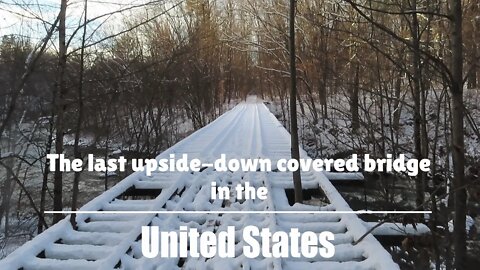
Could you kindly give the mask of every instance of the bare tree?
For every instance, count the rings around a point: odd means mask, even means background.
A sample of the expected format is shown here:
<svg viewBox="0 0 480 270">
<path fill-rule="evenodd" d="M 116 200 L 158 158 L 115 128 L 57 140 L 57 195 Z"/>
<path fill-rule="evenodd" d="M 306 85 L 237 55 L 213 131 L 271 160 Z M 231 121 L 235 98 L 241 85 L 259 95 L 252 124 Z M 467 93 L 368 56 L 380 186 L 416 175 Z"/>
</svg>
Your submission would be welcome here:
<svg viewBox="0 0 480 270">
<path fill-rule="evenodd" d="M 296 4 L 296 0 L 290 0 L 290 24 L 289 28 L 290 34 L 290 71 L 291 81 L 290 104 L 290 119 L 291 149 L 291 153 L 292 159 L 298 160 L 300 159 L 299 146 L 298 131 L 296 101 L 297 93 L 297 75 L 296 71 L 295 34 L 295 24 Z M 300 169 L 293 172 L 293 177 L 295 197 L 295 202 L 299 203 L 303 203 L 303 193 L 302 186 Z"/>
<path fill-rule="evenodd" d="M 452 54 L 451 59 L 451 76 L 450 87 L 452 107 L 452 135 L 454 175 L 453 184 L 455 190 L 454 197 L 455 208 L 454 223 L 454 237 L 455 259 L 454 265 L 457 270 L 467 269 L 466 262 L 466 213 L 467 193 L 466 195 L 465 164 L 464 127 L 464 114 L 463 87 L 464 83 L 463 76 L 463 51 L 462 28 L 462 0 L 450 0 L 450 26 L 451 50 Z"/>
<path fill-rule="evenodd" d="M 66 85 L 66 80 L 65 80 L 67 64 L 66 28 L 66 18 L 67 0 L 61 0 L 59 19 L 59 42 L 58 71 L 55 109 L 56 118 L 55 125 L 55 150 L 56 154 L 63 154 L 64 148 L 64 132 L 65 128 L 64 121 L 66 106 L 65 97 L 68 89 Z M 56 170 L 54 173 L 54 196 L 53 209 L 56 211 L 63 211 L 63 174 L 60 168 L 60 159 L 56 159 L 55 164 Z M 59 213 L 54 215 L 53 223 L 56 223 L 62 219 L 63 215 Z"/>
<path fill-rule="evenodd" d="M 79 145 L 84 112 L 83 93 L 84 81 L 85 51 L 85 47 L 87 27 L 87 12 L 88 0 L 84 0 L 84 18 L 82 40 L 81 48 L 80 53 L 80 58 L 79 79 L 77 92 L 78 94 L 78 113 L 76 125 L 75 129 L 74 154 L 74 159 L 82 159 L 82 157 Z M 79 172 L 75 172 L 74 176 L 72 194 L 72 200 L 71 207 L 72 211 L 76 211 L 78 207 L 79 184 L 81 173 Z M 77 228 L 76 219 L 76 214 L 71 214 L 70 219 L 73 228 Z"/>
</svg>

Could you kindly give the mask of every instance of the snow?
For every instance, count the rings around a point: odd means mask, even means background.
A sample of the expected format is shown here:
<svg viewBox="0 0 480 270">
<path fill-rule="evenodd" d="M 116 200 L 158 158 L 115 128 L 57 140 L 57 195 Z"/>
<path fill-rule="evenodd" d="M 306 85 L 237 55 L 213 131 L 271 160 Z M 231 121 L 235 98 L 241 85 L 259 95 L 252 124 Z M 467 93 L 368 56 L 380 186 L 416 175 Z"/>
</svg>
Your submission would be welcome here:
<svg viewBox="0 0 480 270">
<path fill-rule="evenodd" d="M 122 153 L 122 150 L 120 149 L 118 149 L 114 151 L 113 150 L 112 155 L 118 155 Z"/>
<path fill-rule="evenodd" d="M 0 153 L 0 159 L 5 159 L 11 157 L 13 157 L 15 154 L 12 152 L 7 152 L 3 153 Z"/>
<path fill-rule="evenodd" d="M 401 223 L 383 223 L 378 227 L 374 229 L 372 233 L 375 235 L 390 236 L 405 235 L 421 235 L 430 233 L 430 229 L 424 224 L 419 223 L 415 225 L 415 227 L 411 224 L 404 225 Z M 365 226 L 370 229 L 377 225 L 377 222 L 364 222 Z"/>
<path fill-rule="evenodd" d="M 84 135 L 79 138 L 79 145 L 82 146 L 90 146 L 94 144 L 95 142 L 95 137 L 92 135 Z M 73 146 L 75 141 L 75 136 L 70 134 L 66 134 L 64 137 L 64 144 L 66 145 Z"/>
<path fill-rule="evenodd" d="M 466 230 L 467 234 L 469 233 L 472 228 L 475 224 L 475 223 L 474 219 L 470 216 L 467 215 L 466 218 Z M 450 220 L 448 223 L 448 227 L 450 232 L 453 232 L 454 230 L 454 224 L 453 220 Z"/>
<path fill-rule="evenodd" d="M 141 232 L 141 226 L 150 225 L 160 226 L 161 230 L 178 230 L 180 226 L 194 227 L 201 231 L 223 231 L 228 226 L 235 226 L 237 238 L 241 240 L 236 245 L 236 258 L 227 260 L 216 257 L 206 261 L 201 258 L 186 258 L 183 268 L 189 269 L 303 269 L 307 268 L 332 269 L 399 269 L 389 254 L 372 235 L 368 235 L 357 245 L 352 244 L 367 232 L 368 226 L 354 214 L 248 214 L 229 213 L 223 214 L 178 214 L 77 214 L 78 230 L 74 232 L 67 218 L 16 250 L 0 263 L 0 269 L 98 269 L 113 269 L 120 261 L 122 269 L 179 269 L 177 258 L 144 258 L 139 251 L 141 240 L 137 240 Z M 323 172 L 302 172 L 304 188 L 322 189 L 329 202 L 321 205 L 296 204 L 290 207 L 284 188 L 293 188 L 291 173 L 283 172 L 217 172 L 209 167 L 200 173 L 181 172 L 155 173 L 149 177 L 142 172 L 134 173 L 82 207 L 84 211 L 110 210 L 147 211 L 213 211 L 282 210 L 295 211 L 310 210 L 333 211 L 351 211 L 350 207 L 334 187 Z M 201 158 L 203 163 L 209 163 L 224 153 L 229 158 L 270 158 L 274 163 L 277 159 L 290 157 L 290 135 L 261 101 L 254 96 L 250 96 L 247 100 L 159 155 L 156 159 L 167 158 L 172 152 L 178 156 L 187 152 L 190 158 Z M 329 230 L 335 233 L 336 254 L 331 258 L 297 258 L 281 259 L 260 257 L 250 260 L 240 253 L 244 243 L 240 236 L 244 227 L 249 225 L 269 228 L 272 232 L 296 227 L 301 231 L 311 230 L 317 232 Z M 210 200 L 210 184 L 213 180 L 220 186 L 227 185 L 231 187 L 248 182 L 254 187 L 267 186 L 268 195 L 266 200 L 239 200 L 234 192 L 229 200 Z M 131 187 L 162 189 L 158 196 L 148 200 L 120 199 L 123 192 Z M 308 158 L 307 153 L 301 149 L 301 158 Z M 35 257 L 44 250 L 46 258 Z"/>
<path fill-rule="evenodd" d="M 363 175 L 362 173 L 348 172 L 344 172 L 340 173 L 336 172 L 324 172 L 325 176 L 331 181 L 357 181 L 361 182 L 365 180 Z"/>
</svg>

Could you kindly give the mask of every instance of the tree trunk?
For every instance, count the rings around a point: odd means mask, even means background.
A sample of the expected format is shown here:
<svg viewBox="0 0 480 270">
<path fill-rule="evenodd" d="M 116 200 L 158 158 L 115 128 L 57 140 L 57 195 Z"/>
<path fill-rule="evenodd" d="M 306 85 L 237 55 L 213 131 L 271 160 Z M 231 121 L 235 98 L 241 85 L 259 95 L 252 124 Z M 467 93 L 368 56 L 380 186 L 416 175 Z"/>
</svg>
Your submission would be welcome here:
<svg viewBox="0 0 480 270">
<path fill-rule="evenodd" d="M 352 117 L 351 128 L 352 128 L 352 132 L 357 132 L 360 126 L 359 113 L 359 66 L 360 65 L 356 64 L 355 76 L 354 80 L 354 84 L 351 91 L 350 102 L 350 109 Z"/>
<path fill-rule="evenodd" d="M 10 206 L 13 188 L 13 177 L 12 172 L 15 162 L 14 156 L 5 158 L 5 165 L 11 169 L 7 170 L 4 185 L 2 189 L 3 196 L 2 197 L 2 203 L 0 207 L 1 211 L 0 220 L 0 225 L 2 222 L 2 217 L 6 218 L 5 219 L 4 226 L 4 233 L 5 237 L 9 237 L 9 224 Z"/>
<path fill-rule="evenodd" d="M 395 83 L 394 95 L 395 99 L 393 101 L 393 110 L 394 108 L 393 117 L 393 126 L 394 130 L 398 132 L 400 125 L 400 118 L 401 114 L 402 106 L 400 102 L 401 96 L 401 90 L 402 82 L 401 73 L 399 73 Z M 398 133 L 395 135 L 398 136 Z"/>
<path fill-rule="evenodd" d="M 464 115 L 463 92 L 463 68 L 462 11 L 462 5 L 461 0 L 450 0 L 451 14 L 451 49 L 452 53 L 451 68 L 452 79 L 450 88 L 451 92 L 452 110 L 452 140 L 454 179 L 453 178 L 454 194 L 454 205 L 455 209 L 454 222 L 454 240 L 455 258 L 454 265 L 455 269 L 460 270 L 466 269 L 466 201 L 467 197 L 465 185 L 466 185 L 464 170 L 465 163 L 464 148 Z"/>
<path fill-rule="evenodd" d="M 300 157 L 299 150 L 298 128 L 297 121 L 296 98 L 297 93 L 296 84 L 296 70 L 295 35 L 295 24 L 296 2 L 295 0 L 290 0 L 290 65 L 291 81 L 290 104 L 290 108 L 291 128 L 290 132 L 291 136 L 291 155 L 292 159 L 296 159 L 298 161 Z M 293 171 L 293 177 L 295 197 L 295 202 L 299 203 L 303 202 L 303 198 L 301 178 L 300 170 Z"/>
<path fill-rule="evenodd" d="M 59 54 L 58 71 L 57 88 L 56 109 L 57 118 L 56 121 L 56 127 L 55 148 L 56 154 L 62 154 L 64 149 L 63 143 L 64 141 L 64 118 L 65 106 L 66 84 L 65 80 L 66 64 L 66 31 L 65 27 L 66 15 L 67 0 L 61 0 L 59 20 Z M 54 211 L 61 211 L 63 208 L 63 176 L 61 171 L 59 170 L 60 166 L 60 159 L 56 159 L 56 170 L 54 174 L 54 192 L 53 205 Z M 53 223 L 56 223 L 63 218 L 63 214 L 54 214 Z"/>
<path fill-rule="evenodd" d="M 467 38 L 465 41 L 465 48 L 467 49 L 466 53 L 468 61 L 467 62 L 467 88 L 470 89 L 475 89 L 477 86 L 477 79 L 478 59 L 479 55 L 478 50 L 478 29 L 480 21 L 477 15 L 479 11 L 479 4 L 475 2 L 471 2 L 468 7 L 466 7 L 465 19 L 466 23 L 463 31 Z"/>
<path fill-rule="evenodd" d="M 83 102 L 84 65 L 85 45 L 86 36 L 87 14 L 87 6 L 88 0 L 85 0 L 84 7 L 84 26 L 82 40 L 82 45 L 80 53 L 80 66 L 79 75 L 78 98 L 78 116 L 76 125 L 74 147 L 74 159 L 80 159 L 82 158 L 79 145 L 80 136 L 83 118 L 83 113 L 84 109 Z M 71 207 L 72 211 L 76 211 L 78 207 L 78 202 L 79 184 L 80 176 L 81 172 L 75 172 L 74 177 L 72 195 L 72 205 Z M 70 217 L 70 222 L 75 230 L 77 227 L 76 219 L 76 215 L 74 212 Z"/>
<path fill-rule="evenodd" d="M 412 26 L 411 30 L 413 49 L 412 55 L 413 69 L 413 83 L 412 94 L 414 101 L 414 135 L 415 157 L 419 160 L 423 159 L 421 132 L 422 119 L 421 114 L 421 78 L 422 74 L 421 69 L 420 47 L 419 24 L 417 14 L 413 12 L 412 19 Z M 421 172 L 415 179 L 416 189 L 416 206 L 419 211 L 421 209 L 425 199 L 424 191 L 425 189 L 425 173 Z M 412 1 L 412 10 L 416 10 L 417 6 L 416 0 Z"/>
<path fill-rule="evenodd" d="M 50 172 L 49 167 L 50 164 L 49 159 L 46 159 L 44 167 L 44 171 L 43 173 L 41 193 L 40 204 L 40 213 L 43 215 L 44 210 L 45 212 L 46 195 L 48 187 L 48 177 Z M 52 109 L 52 115 L 50 121 L 49 128 L 49 132 L 46 146 L 45 153 L 47 155 L 51 153 L 52 146 L 53 142 L 54 122 L 53 124 L 54 118 L 54 113 Z M 43 231 L 44 227 L 44 222 L 42 222 L 43 216 L 39 216 L 39 218 L 37 226 L 37 233 L 39 234 Z M 53 103 L 55 103 L 55 98 L 53 98 Z"/>
<path fill-rule="evenodd" d="M 400 103 L 402 87 L 402 74 L 403 73 L 399 72 L 398 77 L 395 82 L 395 93 L 394 91 L 395 98 L 393 101 L 393 127 L 397 132 L 400 127 L 400 117 L 402 114 L 402 104 Z M 397 135 L 395 136 L 398 136 L 398 132 Z"/>
</svg>

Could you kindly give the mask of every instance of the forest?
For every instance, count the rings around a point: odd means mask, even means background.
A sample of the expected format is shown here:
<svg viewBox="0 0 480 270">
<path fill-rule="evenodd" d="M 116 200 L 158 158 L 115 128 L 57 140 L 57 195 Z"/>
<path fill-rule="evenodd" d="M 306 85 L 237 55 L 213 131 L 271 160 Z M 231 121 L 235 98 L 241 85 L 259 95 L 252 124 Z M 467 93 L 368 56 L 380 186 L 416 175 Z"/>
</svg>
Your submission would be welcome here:
<svg viewBox="0 0 480 270">
<path fill-rule="evenodd" d="M 431 210 L 433 214 L 426 216 L 379 217 L 407 224 L 426 223 L 432 232 L 428 236 L 406 237 L 401 245 L 388 249 L 402 269 L 474 269 L 479 262 L 480 240 L 477 230 L 480 224 L 480 3 L 476 0 L 244 0 L 124 0 L 120 1 L 80 0 L 0 0 L 0 254 L 3 258 L 16 248 L 64 218 L 62 214 L 44 215 L 45 210 L 77 209 L 131 173 L 51 172 L 46 155 L 63 152 L 68 157 L 86 159 L 88 154 L 103 157 L 151 158 L 208 124 L 250 95 L 261 97 L 280 122 L 289 130 L 293 117 L 298 124 L 298 143 L 314 158 L 347 158 L 354 154 L 368 154 L 375 158 L 404 155 L 410 158 L 431 160 L 430 172 L 422 172 L 417 175 L 381 173 L 366 173 L 366 188 L 340 190 L 353 208 L 419 210 Z M 291 14 L 296 20 L 294 26 L 295 39 L 291 39 Z M 295 87 L 292 113 L 292 83 Z M 296 65 L 292 71 L 292 55 Z"/>
</svg>

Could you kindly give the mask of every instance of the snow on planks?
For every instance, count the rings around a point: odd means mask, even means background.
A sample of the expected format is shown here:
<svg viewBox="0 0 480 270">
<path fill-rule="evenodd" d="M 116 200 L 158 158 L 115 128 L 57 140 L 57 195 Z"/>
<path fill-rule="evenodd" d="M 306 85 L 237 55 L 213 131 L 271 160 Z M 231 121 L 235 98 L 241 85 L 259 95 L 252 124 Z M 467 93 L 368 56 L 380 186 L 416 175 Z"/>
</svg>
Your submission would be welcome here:
<svg viewBox="0 0 480 270">
<path fill-rule="evenodd" d="M 398 269 L 390 255 L 371 234 L 358 243 L 353 245 L 367 230 L 363 222 L 354 214 L 269 214 L 191 214 L 78 214 L 77 219 L 79 224 L 77 230 L 73 230 L 67 218 L 47 230 L 19 248 L 0 262 L 0 269 L 49 269 L 247 269 Z M 304 204 L 290 205 L 286 193 L 293 187 L 290 173 L 276 172 L 217 172 L 208 168 L 196 173 L 157 173 L 149 177 L 140 172 L 134 173 L 80 209 L 84 211 L 232 211 L 296 210 L 349 211 L 352 210 L 324 174 L 319 172 L 303 172 L 303 186 L 310 191 L 321 191 L 328 202 L 321 206 Z M 296 228 L 321 232 L 327 229 L 335 233 L 335 255 L 331 258 L 290 258 L 286 259 L 264 258 L 248 259 L 241 255 L 233 259 L 214 258 L 207 260 L 200 258 L 143 258 L 141 251 L 141 225 L 155 225 L 164 230 L 176 230 L 183 225 L 196 228 L 200 231 L 222 231 L 233 224 L 239 232 L 247 225 L 267 227 L 274 231 Z M 190 158 L 199 157 L 203 163 L 211 162 L 224 153 L 230 158 L 271 158 L 274 165 L 277 159 L 290 157 L 290 137 L 287 131 L 256 97 L 249 97 L 246 102 L 240 104 L 211 123 L 162 153 L 156 158 L 166 158 L 172 153 L 179 154 L 188 153 Z M 211 181 L 217 181 L 217 186 L 224 185 L 234 186 L 247 182 L 256 187 L 266 186 L 269 190 L 267 200 L 237 200 L 234 193 L 229 200 L 210 200 L 210 185 Z M 236 244 L 240 251 L 243 245 L 241 241 Z M 308 155 L 302 150 L 302 159 Z"/>
</svg>

